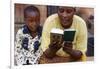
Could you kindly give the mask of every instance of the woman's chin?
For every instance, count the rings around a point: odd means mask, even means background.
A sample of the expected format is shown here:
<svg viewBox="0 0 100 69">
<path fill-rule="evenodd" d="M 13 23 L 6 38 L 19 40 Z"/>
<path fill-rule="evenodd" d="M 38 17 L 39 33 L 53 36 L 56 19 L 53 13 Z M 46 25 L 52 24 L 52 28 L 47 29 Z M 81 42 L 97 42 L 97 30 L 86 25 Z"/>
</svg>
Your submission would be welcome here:
<svg viewBox="0 0 100 69">
<path fill-rule="evenodd" d="M 70 26 L 71 25 L 64 24 L 63 27 L 65 28 L 69 28 Z"/>
</svg>

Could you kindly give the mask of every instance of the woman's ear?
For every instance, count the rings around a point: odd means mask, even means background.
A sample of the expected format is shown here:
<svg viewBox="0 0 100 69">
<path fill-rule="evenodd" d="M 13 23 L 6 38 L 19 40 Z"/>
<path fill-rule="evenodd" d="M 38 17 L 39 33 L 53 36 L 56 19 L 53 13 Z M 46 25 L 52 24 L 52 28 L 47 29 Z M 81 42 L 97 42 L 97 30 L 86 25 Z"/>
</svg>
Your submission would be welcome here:
<svg viewBox="0 0 100 69">
<path fill-rule="evenodd" d="M 76 7 L 74 7 L 74 11 L 76 12 Z"/>
<path fill-rule="evenodd" d="M 77 9 L 78 8 L 74 7 L 74 13 L 77 14 Z"/>
</svg>

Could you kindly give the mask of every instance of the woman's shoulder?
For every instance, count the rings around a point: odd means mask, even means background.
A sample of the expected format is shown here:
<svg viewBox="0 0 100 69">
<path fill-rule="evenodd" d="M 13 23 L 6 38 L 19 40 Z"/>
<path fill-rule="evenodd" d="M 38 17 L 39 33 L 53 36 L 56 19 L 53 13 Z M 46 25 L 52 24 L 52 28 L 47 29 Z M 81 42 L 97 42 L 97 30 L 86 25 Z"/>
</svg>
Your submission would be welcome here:
<svg viewBox="0 0 100 69">
<path fill-rule="evenodd" d="M 56 13 L 54 14 L 53 14 L 49 16 L 48 17 L 46 20 L 47 22 L 51 22 L 57 19 L 55 18 L 58 18 L 58 14 Z"/>
<path fill-rule="evenodd" d="M 74 20 L 73 18 L 74 22 L 78 25 L 82 25 L 80 26 L 85 25 L 86 25 L 86 23 L 84 19 L 77 15 L 74 15 Z"/>
</svg>

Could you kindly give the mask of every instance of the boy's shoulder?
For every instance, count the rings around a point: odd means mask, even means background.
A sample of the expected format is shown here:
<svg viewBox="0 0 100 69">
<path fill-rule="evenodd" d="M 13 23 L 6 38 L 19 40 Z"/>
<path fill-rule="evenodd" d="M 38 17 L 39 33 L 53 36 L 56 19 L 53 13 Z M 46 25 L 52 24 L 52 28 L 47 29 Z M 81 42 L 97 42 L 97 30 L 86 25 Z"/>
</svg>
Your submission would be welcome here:
<svg viewBox="0 0 100 69">
<path fill-rule="evenodd" d="M 23 28 L 19 28 L 17 32 L 17 34 L 19 34 L 23 33 Z"/>
<path fill-rule="evenodd" d="M 22 35 L 26 35 L 26 34 L 30 35 L 30 32 L 27 26 L 25 25 L 19 29 L 17 33 L 17 34 Z M 37 30 L 38 33 L 41 37 L 42 33 L 42 28 L 44 27 L 40 26 L 39 26 Z"/>
<path fill-rule="evenodd" d="M 28 32 L 28 30 L 26 26 L 25 25 L 20 28 L 19 29 L 17 33 L 18 34 L 27 34 Z"/>
</svg>

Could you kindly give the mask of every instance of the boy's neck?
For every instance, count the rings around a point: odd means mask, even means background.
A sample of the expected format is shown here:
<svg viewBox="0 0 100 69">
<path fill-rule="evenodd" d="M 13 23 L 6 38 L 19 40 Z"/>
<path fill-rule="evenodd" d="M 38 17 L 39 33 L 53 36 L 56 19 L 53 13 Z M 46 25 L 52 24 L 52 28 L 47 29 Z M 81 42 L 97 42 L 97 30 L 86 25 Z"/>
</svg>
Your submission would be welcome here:
<svg viewBox="0 0 100 69">
<path fill-rule="evenodd" d="M 35 32 L 31 32 L 30 35 L 31 33 L 32 38 L 37 37 L 35 36 L 39 33 Z"/>
</svg>

